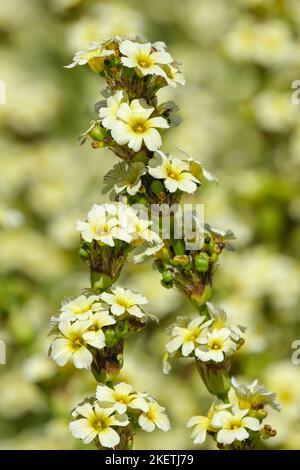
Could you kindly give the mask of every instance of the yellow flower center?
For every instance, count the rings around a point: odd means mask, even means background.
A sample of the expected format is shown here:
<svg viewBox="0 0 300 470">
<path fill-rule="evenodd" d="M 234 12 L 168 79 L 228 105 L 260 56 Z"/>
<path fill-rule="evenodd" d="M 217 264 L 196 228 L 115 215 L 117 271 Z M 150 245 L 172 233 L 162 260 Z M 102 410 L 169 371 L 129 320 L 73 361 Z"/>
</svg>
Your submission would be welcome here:
<svg viewBox="0 0 300 470">
<path fill-rule="evenodd" d="M 149 420 L 153 422 L 154 422 L 156 418 L 156 414 L 154 410 L 150 408 L 148 412 L 146 414 Z"/>
<path fill-rule="evenodd" d="M 234 416 L 225 424 L 225 428 L 231 430 L 236 430 L 242 428 L 242 422 L 240 418 Z"/>
<path fill-rule="evenodd" d="M 168 177 L 178 181 L 180 178 L 180 174 L 181 172 L 175 170 L 171 164 L 166 168 L 166 172 Z"/>
<path fill-rule="evenodd" d="M 104 417 L 99 417 L 97 416 L 93 418 L 91 422 L 91 426 L 98 432 L 102 430 L 107 429 L 109 426 L 108 418 Z"/>
<path fill-rule="evenodd" d="M 130 402 L 130 398 L 129 395 L 123 395 L 125 394 L 115 392 L 114 396 L 116 401 L 120 403 L 127 404 Z"/>
<path fill-rule="evenodd" d="M 188 330 L 185 336 L 185 340 L 188 341 L 194 341 L 198 338 L 199 334 L 199 328 L 196 328 L 192 330 Z"/>
<path fill-rule="evenodd" d="M 214 343 L 211 345 L 211 349 L 216 350 L 217 350 L 221 349 L 220 344 L 216 343 Z"/>
<path fill-rule="evenodd" d="M 74 350 L 78 350 L 79 349 L 83 346 L 85 345 L 85 343 L 82 337 L 77 337 L 72 340 L 72 346 Z"/>
<path fill-rule="evenodd" d="M 150 55 L 148 55 L 141 53 L 137 59 L 137 61 L 138 65 L 142 68 L 149 68 L 153 66 L 154 64 L 154 62 Z"/>
<path fill-rule="evenodd" d="M 74 313 L 77 314 L 82 314 L 88 312 L 90 309 L 90 305 L 88 304 L 84 306 L 75 306 L 74 309 Z"/>
<path fill-rule="evenodd" d="M 125 298 L 120 296 L 120 297 L 117 298 L 117 303 L 121 306 L 126 308 L 130 308 L 131 307 L 135 304 L 129 301 L 129 300 Z"/>
<path fill-rule="evenodd" d="M 133 131 L 138 134 L 141 134 L 145 132 L 146 128 L 145 123 L 141 121 L 139 122 L 138 122 L 132 126 Z"/>
<path fill-rule="evenodd" d="M 92 325 L 89 329 L 91 331 L 92 331 L 96 332 L 100 330 L 100 328 L 98 324 L 96 324 Z"/>
</svg>

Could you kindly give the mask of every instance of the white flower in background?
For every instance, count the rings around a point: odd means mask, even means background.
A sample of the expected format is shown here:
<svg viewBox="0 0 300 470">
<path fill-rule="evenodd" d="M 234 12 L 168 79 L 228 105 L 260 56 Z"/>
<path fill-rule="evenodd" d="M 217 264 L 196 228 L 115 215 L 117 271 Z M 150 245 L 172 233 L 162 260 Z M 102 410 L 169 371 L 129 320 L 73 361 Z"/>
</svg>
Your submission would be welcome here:
<svg viewBox="0 0 300 470">
<path fill-rule="evenodd" d="M 155 178 L 164 180 L 164 184 L 168 191 L 172 193 L 179 189 L 184 192 L 193 193 L 197 188 L 197 184 L 201 184 L 199 180 L 189 172 L 189 165 L 185 162 L 167 155 L 160 151 L 156 151 L 153 158 L 149 162 L 149 166 L 148 170 L 151 176 Z"/>
<path fill-rule="evenodd" d="M 174 338 L 168 343 L 167 342 L 166 348 L 169 353 L 174 353 L 181 348 L 182 356 L 188 356 L 198 347 L 200 343 L 206 342 L 207 334 L 207 328 L 212 322 L 211 320 L 205 321 L 205 316 L 199 316 L 191 321 L 186 327 L 175 326 L 172 330 L 171 334 Z"/>
<path fill-rule="evenodd" d="M 147 403 L 149 407 L 147 412 L 142 413 L 139 418 L 138 422 L 142 429 L 147 432 L 151 432 L 155 430 L 155 427 L 157 427 L 163 431 L 166 432 L 170 430 L 170 423 L 168 418 L 165 412 L 165 408 L 160 406 L 158 403 L 152 400 Z"/>
<path fill-rule="evenodd" d="M 118 111 L 121 105 L 121 103 L 125 101 L 124 94 L 123 90 L 117 90 L 112 96 L 108 97 L 106 104 L 108 106 L 99 108 L 99 116 L 102 120 L 102 126 L 108 129 L 112 129 L 117 122 L 118 121 L 117 116 Z"/>
<path fill-rule="evenodd" d="M 254 111 L 257 122 L 260 127 L 271 132 L 286 132 L 295 126 L 298 119 L 297 107 L 292 105 L 291 104 L 290 94 L 285 92 L 278 92 L 269 90 L 257 95 L 253 102 L 254 106 Z"/>
<path fill-rule="evenodd" d="M 1 207 L 0 205 L 0 228 L 6 228 L 4 229 L 13 228 L 17 228 L 23 225 L 25 218 L 23 214 L 23 213 L 18 210 L 9 208 Z"/>
<path fill-rule="evenodd" d="M 161 117 L 150 117 L 155 108 L 149 106 L 142 100 L 134 99 L 130 104 L 122 103 L 118 111 L 117 116 L 119 120 L 113 127 L 111 131 L 113 137 L 119 145 L 128 144 L 128 147 L 137 152 L 141 149 L 143 142 L 148 149 L 152 151 L 156 150 L 161 146 L 162 142 L 160 134 L 156 128 L 168 128 L 169 126 L 166 120 Z"/>
<path fill-rule="evenodd" d="M 100 406 L 114 408 L 117 412 L 121 414 L 126 412 L 127 408 L 137 409 L 146 412 L 149 410 L 149 406 L 143 395 L 136 393 L 131 385 L 122 382 L 117 384 L 112 388 L 105 385 L 98 385 L 96 395 L 97 399 L 99 402 Z"/>
<path fill-rule="evenodd" d="M 124 315 L 122 314 L 128 313 L 128 314 L 136 317 L 141 318 L 145 317 L 145 313 L 141 310 L 140 306 L 148 303 L 147 299 L 141 295 L 128 290 L 121 287 L 117 287 L 114 289 L 112 289 L 112 293 L 103 292 L 101 295 L 101 299 L 111 306 L 110 308 L 112 313 L 117 316 Z"/>
<path fill-rule="evenodd" d="M 95 204 L 87 215 L 87 222 L 79 221 L 77 223 L 77 230 L 81 232 L 81 235 L 84 240 L 90 242 L 96 240 L 110 246 L 114 246 L 114 239 L 122 240 L 129 243 L 131 239 L 130 235 L 121 227 L 117 217 L 115 217 L 113 213 L 115 206 L 113 205 L 99 205 Z"/>
<path fill-rule="evenodd" d="M 93 358 L 92 354 L 88 349 L 88 342 L 83 337 L 85 332 L 92 323 L 89 321 L 77 321 L 71 324 L 70 320 L 64 320 L 59 323 L 59 329 L 62 335 L 57 337 L 53 342 L 51 346 L 51 355 L 55 362 L 60 366 L 64 366 L 68 361 L 72 360 L 76 368 L 87 368 L 91 365 Z"/>
<path fill-rule="evenodd" d="M 68 425 L 73 436 L 82 440 L 86 444 L 91 443 L 97 436 L 102 447 L 113 448 L 119 444 L 120 438 L 117 432 L 112 427 L 127 426 L 129 422 L 127 416 L 115 414 L 114 408 L 102 408 L 96 403 L 93 408 L 90 403 L 84 403 L 86 404 L 76 407 L 74 415 L 79 418 L 73 421 Z"/>
<path fill-rule="evenodd" d="M 149 74 L 154 75 L 165 75 L 160 65 L 173 63 L 173 57 L 163 49 L 153 51 L 151 43 L 140 44 L 129 40 L 126 40 L 120 43 L 119 49 L 122 54 L 121 61 L 126 67 L 133 68 L 137 69 L 144 77 Z"/>
<path fill-rule="evenodd" d="M 238 60 L 245 60 L 255 62 L 267 67 L 271 67 L 285 64 L 289 64 L 293 62 L 295 55 L 295 47 L 290 29 L 283 21 L 275 20 L 256 22 L 249 17 L 238 22 L 225 39 L 225 47 L 230 56 Z"/>
<path fill-rule="evenodd" d="M 217 412 L 224 410 L 232 406 L 229 404 L 213 404 L 210 408 L 208 412 L 207 416 L 195 416 L 190 418 L 187 423 L 187 427 L 189 428 L 193 427 L 194 428 L 191 435 L 191 440 L 192 438 L 194 444 L 202 444 L 206 439 L 207 431 L 216 431 L 218 428 L 213 427 L 211 423 L 214 416 Z"/>
<path fill-rule="evenodd" d="M 105 336 L 102 328 L 106 326 L 115 324 L 116 322 L 114 318 L 110 315 L 108 311 L 99 311 L 90 316 L 91 325 L 88 327 L 87 331 L 83 333 L 83 339 L 90 345 L 98 349 L 101 349 L 105 347 Z"/>
<path fill-rule="evenodd" d="M 232 404 L 240 409 L 257 409 L 268 405 L 269 406 L 277 411 L 281 411 L 281 407 L 276 397 L 276 393 L 271 392 L 261 385 L 259 385 L 257 380 L 255 380 L 248 386 L 238 384 L 234 377 L 231 379 L 232 387 L 229 392 L 229 397 Z"/>
<path fill-rule="evenodd" d="M 106 2 L 93 2 L 84 10 L 84 14 L 80 15 L 77 20 L 75 18 L 66 25 L 66 44 L 69 50 L 80 49 L 84 44 L 84 48 L 90 42 L 99 40 L 99 33 L 102 38 L 110 38 L 117 35 L 125 37 L 137 34 L 142 34 L 145 30 L 145 17 L 142 12 L 128 6 L 128 3 Z M 63 0 L 54 0 L 57 2 Z"/>
<path fill-rule="evenodd" d="M 252 60 L 256 50 L 257 46 L 257 27 L 256 23 L 252 20 L 248 18 L 243 18 L 236 23 L 225 38 L 224 42 L 226 51 L 231 57 L 237 60 L 245 61 Z"/>
<path fill-rule="evenodd" d="M 81 295 L 73 300 L 63 305 L 61 309 L 60 319 L 63 320 L 67 319 L 71 321 L 76 319 L 81 320 L 87 320 L 93 312 L 101 308 L 101 304 L 97 303 L 97 300 L 100 300 L 100 297 L 95 295 L 87 296 Z"/>
<path fill-rule="evenodd" d="M 209 361 L 213 361 L 218 363 L 224 361 L 225 357 L 230 355 L 236 351 L 237 347 L 235 343 L 231 340 L 231 334 L 230 330 L 226 328 L 219 329 L 214 329 L 210 332 L 207 333 L 207 337 L 204 344 L 201 345 L 196 349 L 195 354 L 200 360 L 205 362 Z"/>
<path fill-rule="evenodd" d="M 122 173 L 119 178 L 117 182 L 112 186 L 117 194 L 126 189 L 126 191 L 130 196 L 134 196 L 138 192 L 142 185 L 141 177 L 145 174 L 146 170 L 145 169 L 145 165 L 141 162 L 134 162 L 129 165 L 124 162 L 120 162 L 122 163 L 116 165 L 120 165 L 120 171 L 122 167 Z"/>
<path fill-rule="evenodd" d="M 88 63 L 91 65 L 91 69 L 98 61 L 99 63 L 104 62 L 106 57 L 112 55 L 116 51 L 107 49 L 104 47 L 108 44 L 104 42 L 92 42 L 86 50 L 81 50 L 76 53 L 73 58 L 73 62 L 64 68 L 72 68 L 79 65 L 84 65 Z"/>
<path fill-rule="evenodd" d="M 185 86 L 186 82 L 182 72 L 179 69 L 179 68 L 169 64 L 162 67 L 165 73 L 164 77 L 168 85 L 172 87 L 177 87 L 178 84 Z"/>
<path fill-rule="evenodd" d="M 276 66 L 290 63 L 294 60 L 294 56 L 296 52 L 290 28 L 285 22 L 278 20 L 269 20 L 269 21 L 257 23 L 256 36 L 257 46 L 255 49 L 255 60 L 261 64 L 267 66 Z"/>
<path fill-rule="evenodd" d="M 228 411 L 221 411 L 215 414 L 211 422 L 212 426 L 220 429 L 217 434 L 217 442 L 224 444 L 232 444 L 235 440 L 239 441 L 243 441 L 249 437 L 249 433 L 247 429 L 254 431 L 259 431 L 260 427 L 260 423 L 258 419 L 251 417 L 247 416 L 249 409 L 241 410 L 237 409 L 233 409 L 232 412 Z"/>
</svg>

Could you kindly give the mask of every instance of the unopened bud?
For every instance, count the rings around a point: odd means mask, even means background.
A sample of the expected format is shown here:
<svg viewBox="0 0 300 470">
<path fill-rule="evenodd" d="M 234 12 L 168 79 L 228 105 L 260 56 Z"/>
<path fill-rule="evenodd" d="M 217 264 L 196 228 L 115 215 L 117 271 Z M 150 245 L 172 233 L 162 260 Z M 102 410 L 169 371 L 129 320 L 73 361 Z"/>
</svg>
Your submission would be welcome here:
<svg viewBox="0 0 300 470">
<path fill-rule="evenodd" d="M 195 267 L 198 272 L 207 272 L 209 268 L 209 266 L 210 258 L 208 254 L 204 252 L 200 252 L 202 253 L 197 254 L 194 259 Z"/>
<path fill-rule="evenodd" d="M 105 333 L 105 343 L 106 347 L 112 347 L 116 343 L 117 339 L 116 333 L 114 329 L 112 328 L 106 328 Z"/>
<path fill-rule="evenodd" d="M 101 142 L 102 142 L 106 134 L 106 130 L 100 125 L 98 124 L 97 123 L 89 133 L 89 136 L 96 141 Z"/>
<path fill-rule="evenodd" d="M 151 184 L 151 191 L 157 196 L 161 199 L 162 198 L 165 196 L 165 190 L 164 186 L 162 182 L 158 180 L 153 180 Z"/>
<path fill-rule="evenodd" d="M 185 255 L 177 255 L 173 258 L 172 263 L 176 266 L 187 266 L 185 265 L 189 264 L 189 256 Z"/>
</svg>

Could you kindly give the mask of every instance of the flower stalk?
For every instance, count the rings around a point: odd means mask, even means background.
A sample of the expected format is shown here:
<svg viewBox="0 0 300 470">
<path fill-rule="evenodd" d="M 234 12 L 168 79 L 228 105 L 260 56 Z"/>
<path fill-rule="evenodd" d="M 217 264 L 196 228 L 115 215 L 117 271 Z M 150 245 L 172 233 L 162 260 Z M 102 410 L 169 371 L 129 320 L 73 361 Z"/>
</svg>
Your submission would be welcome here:
<svg viewBox="0 0 300 470">
<path fill-rule="evenodd" d="M 230 361 L 244 343 L 244 327 L 230 324 L 225 312 L 211 303 L 213 280 L 223 250 L 232 248 L 233 232 L 213 229 L 208 224 L 200 225 L 198 214 L 192 213 L 191 226 L 185 227 L 180 237 L 176 232 L 177 213 L 169 212 L 174 205 L 178 205 L 184 193 L 193 194 L 206 182 L 218 183 L 216 177 L 207 171 L 199 161 L 192 158 L 182 150 L 180 157 L 161 151 L 163 133 L 169 128 L 181 124 L 177 114 L 178 108 L 174 102 L 159 103 L 157 93 L 162 87 L 184 85 L 185 81 L 178 62 L 167 51 L 164 42 L 147 43 L 138 38 L 132 39 L 117 37 L 110 40 L 91 44 L 87 50 L 77 52 L 68 68 L 85 65 L 105 79 L 107 86 L 95 106 L 96 118 L 80 137 L 83 144 L 89 138 L 94 149 L 109 148 L 120 160 L 104 178 L 102 192 L 109 193 L 111 203 L 93 206 L 84 221 L 78 221 L 77 226 L 81 239 L 80 256 L 90 269 L 91 286 L 87 293 L 64 303 L 59 316 L 52 319 L 54 339 L 51 349 L 52 358 L 61 366 L 71 360 L 76 367 L 90 369 L 98 385 L 95 397 L 88 398 L 73 410 L 70 429 L 74 437 L 79 438 L 85 443 L 94 442 L 97 448 L 132 449 L 135 430 L 140 428 L 149 433 L 157 427 L 163 431 L 170 430 L 170 424 L 164 409 L 147 393 L 136 392 L 131 385 L 117 382 L 124 359 L 124 350 L 128 337 L 144 328 L 148 319 L 154 318 L 143 310 L 147 300 L 141 295 L 116 285 L 123 266 L 130 256 L 138 263 L 146 256 L 154 256 L 154 267 L 160 272 L 163 286 L 169 288 L 176 287 L 192 302 L 197 312 L 194 318 L 182 317 L 167 331 L 171 338 L 167 344 L 164 359 L 164 372 L 170 372 L 169 358 L 192 357 L 206 389 L 216 398 L 206 416 L 194 416 L 188 422 L 188 427 L 193 427 L 192 438 L 195 444 L 201 444 L 209 434 L 221 449 L 247 449 L 257 447 L 260 440 L 274 435 L 274 430 L 263 422 L 267 415 L 266 406 L 280 409 L 275 396 L 255 382 L 250 387 L 238 385 L 230 375 Z M 167 214 L 170 232 L 165 234 L 164 221 Z M 156 226 L 147 217 L 156 213 Z M 196 231 L 191 228 L 196 223 Z"/>
</svg>

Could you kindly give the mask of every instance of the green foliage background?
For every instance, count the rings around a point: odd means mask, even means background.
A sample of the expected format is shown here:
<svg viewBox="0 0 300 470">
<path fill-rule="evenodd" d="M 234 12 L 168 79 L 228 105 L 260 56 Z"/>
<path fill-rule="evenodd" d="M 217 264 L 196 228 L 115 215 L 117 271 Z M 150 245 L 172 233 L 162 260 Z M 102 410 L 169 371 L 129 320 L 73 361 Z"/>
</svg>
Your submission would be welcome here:
<svg viewBox="0 0 300 470">
<path fill-rule="evenodd" d="M 164 149 L 173 152 L 180 146 L 219 177 L 220 186 L 208 185 L 185 202 L 204 202 L 206 219 L 213 227 L 233 229 L 238 238 L 238 252 L 222 255 L 221 266 L 215 280 L 214 301 L 227 310 L 230 319 L 248 327 L 246 343 L 233 364 L 233 374 L 250 380 L 257 377 L 277 393 L 283 407 L 281 414 L 271 413 L 269 420 L 279 434 L 265 445 L 293 449 L 300 449 L 300 366 L 291 364 L 292 342 L 300 337 L 299 307 L 300 245 L 300 108 L 291 103 L 291 83 L 300 77 L 300 13 L 298 0 L 154 0 L 150 1 L 0 0 L 0 79 L 7 83 L 7 105 L 0 105 L 0 335 L 7 345 L 7 365 L 0 365 L 0 449 L 73 449 L 81 446 L 68 433 L 68 414 L 75 404 L 95 389 L 95 383 L 88 373 L 70 368 L 59 369 L 47 356 L 49 341 L 47 337 L 49 318 L 58 311 L 63 296 L 76 295 L 89 283 L 87 270 L 77 255 L 79 239 L 75 229 L 75 221 L 84 216 L 92 203 L 105 201 L 100 192 L 101 178 L 117 159 L 108 151 L 93 150 L 87 145 L 80 147 L 76 139 L 94 117 L 92 104 L 98 99 L 101 83 L 98 77 L 85 67 L 69 71 L 62 67 L 70 62 L 74 52 L 86 46 L 89 41 L 110 37 L 116 33 L 167 42 L 172 54 L 182 60 L 187 86 L 163 91 L 160 97 L 175 100 L 181 106 L 182 126 L 164 133 Z M 149 391 L 168 409 L 173 431 L 137 434 L 134 447 L 156 449 L 193 449 L 185 423 L 191 415 L 206 413 L 210 399 L 192 365 L 178 363 L 169 377 L 162 374 L 161 360 L 166 340 L 163 331 L 176 317 L 194 311 L 178 292 L 161 288 L 158 274 L 147 264 L 127 267 L 122 279 L 123 285 L 139 291 L 150 299 L 149 312 L 160 316 L 161 326 L 151 325 L 129 342 L 122 378 L 133 383 L 137 389 Z M 262 24 L 272 33 L 261 36 L 258 47 L 253 40 Z M 246 31 L 250 22 L 252 35 Z"/>
</svg>

